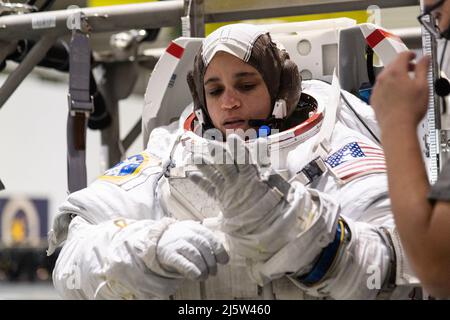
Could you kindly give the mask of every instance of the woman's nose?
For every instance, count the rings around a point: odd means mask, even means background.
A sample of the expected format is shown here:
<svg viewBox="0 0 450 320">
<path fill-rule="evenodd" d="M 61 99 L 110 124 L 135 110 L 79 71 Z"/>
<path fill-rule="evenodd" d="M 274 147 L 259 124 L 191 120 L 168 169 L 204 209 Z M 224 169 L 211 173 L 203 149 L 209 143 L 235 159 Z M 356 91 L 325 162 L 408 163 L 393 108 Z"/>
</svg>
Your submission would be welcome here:
<svg viewBox="0 0 450 320">
<path fill-rule="evenodd" d="M 225 109 L 234 109 L 239 108 L 241 104 L 239 99 L 236 94 L 233 90 L 226 90 L 224 93 L 222 103 L 222 108 Z"/>
</svg>

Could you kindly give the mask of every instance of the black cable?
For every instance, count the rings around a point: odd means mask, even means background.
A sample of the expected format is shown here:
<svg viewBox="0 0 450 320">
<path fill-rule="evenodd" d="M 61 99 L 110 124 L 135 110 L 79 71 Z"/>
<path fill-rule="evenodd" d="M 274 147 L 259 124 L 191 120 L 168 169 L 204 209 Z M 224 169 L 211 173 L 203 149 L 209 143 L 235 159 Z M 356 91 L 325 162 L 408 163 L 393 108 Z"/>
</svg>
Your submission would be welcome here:
<svg viewBox="0 0 450 320">
<path fill-rule="evenodd" d="M 442 113 L 445 114 L 447 113 L 447 107 L 446 98 L 444 97 L 442 97 Z"/>
<path fill-rule="evenodd" d="M 442 53 L 439 67 L 442 68 L 443 64 L 443 61 L 447 47 L 448 41 L 445 41 L 444 47 L 443 49 L 443 53 Z"/>
<path fill-rule="evenodd" d="M 364 126 L 376 141 L 381 145 L 381 141 L 380 140 L 373 132 L 368 126 L 365 122 L 354 109 L 351 105 L 350 103 L 341 91 L 340 95 L 344 100 L 346 104 L 349 108 L 355 115 L 358 119 Z"/>
</svg>

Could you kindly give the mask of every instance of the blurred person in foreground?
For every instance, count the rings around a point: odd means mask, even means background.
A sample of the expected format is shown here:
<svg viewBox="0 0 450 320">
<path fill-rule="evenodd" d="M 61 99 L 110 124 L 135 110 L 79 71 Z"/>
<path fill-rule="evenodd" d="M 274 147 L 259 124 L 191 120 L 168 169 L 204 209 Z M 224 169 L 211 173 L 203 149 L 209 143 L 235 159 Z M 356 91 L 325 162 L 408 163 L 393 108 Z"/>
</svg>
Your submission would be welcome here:
<svg viewBox="0 0 450 320">
<path fill-rule="evenodd" d="M 422 156 L 416 129 L 427 112 L 429 91 L 427 76 L 430 59 L 427 55 L 414 64 L 415 53 L 411 52 L 404 52 L 378 76 L 371 100 L 382 134 L 382 144 L 384 149 L 388 171 L 389 189 L 393 211 L 400 236 L 413 268 L 425 288 L 431 295 L 442 298 L 450 297 L 450 160 L 445 164 L 436 183 L 430 186 Z M 439 1 L 426 1 L 425 11 L 418 19 L 434 37 L 450 39 L 450 1 L 441 0 Z M 410 77 L 409 72 L 414 73 Z"/>
</svg>

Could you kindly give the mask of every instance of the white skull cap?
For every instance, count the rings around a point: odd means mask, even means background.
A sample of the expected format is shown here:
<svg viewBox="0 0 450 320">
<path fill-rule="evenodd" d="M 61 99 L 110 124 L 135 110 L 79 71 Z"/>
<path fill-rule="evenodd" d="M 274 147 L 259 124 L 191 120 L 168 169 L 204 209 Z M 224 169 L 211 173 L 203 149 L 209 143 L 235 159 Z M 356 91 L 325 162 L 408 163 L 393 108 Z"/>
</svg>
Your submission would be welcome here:
<svg viewBox="0 0 450 320">
<path fill-rule="evenodd" d="M 232 25 L 227 28 L 220 28 L 216 30 L 203 40 L 203 45 L 202 56 L 205 66 L 209 64 L 217 52 L 223 51 L 233 55 L 247 63 L 251 55 L 253 46 L 258 37 L 268 32 L 264 27 L 248 24 L 241 23 Z"/>
<path fill-rule="evenodd" d="M 260 74 L 266 85 L 269 92 L 272 108 L 272 115 L 277 119 L 284 119 L 290 116 L 296 108 L 301 94 L 301 78 L 296 64 L 290 59 L 287 51 L 282 49 L 279 45 L 272 40 L 270 35 L 264 27 L 247 24 L 233 24 L 220 27 L 203 40 L 202 46 L 194 58 L 193 70 L 189 71 L 186 78 L 194 101 L 194 110 L 201 115 L 200 123 L 206 128 L 213 128 L 206 104 L 204 81 L 204 76 L 209 65 L 217 52 L 223 51 L 236 57 L 256 69 Z"/>
</svg>

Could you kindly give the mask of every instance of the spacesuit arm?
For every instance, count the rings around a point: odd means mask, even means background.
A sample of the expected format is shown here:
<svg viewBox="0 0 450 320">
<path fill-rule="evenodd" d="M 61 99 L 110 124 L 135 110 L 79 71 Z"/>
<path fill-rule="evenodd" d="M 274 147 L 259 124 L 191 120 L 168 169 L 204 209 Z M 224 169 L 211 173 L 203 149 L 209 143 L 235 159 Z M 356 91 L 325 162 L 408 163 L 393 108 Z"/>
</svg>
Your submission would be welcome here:
<svg viewBox="0 0 450 320">
<path fill-rule="evenodd" d="M 290 276 L 291 280 L 310 295 L 321 297 L 331 297 L 335 299 L 376 299 L 382 290 L 388 290 L 395 282 L 395 254 L 388 242 L 388 232 L 368 223 L 355 221 L 340 216 L 334 238 L 320 253 L 316 258 L 309 271 L 305 273 L 295 273 Z"/>
<path fill-rule="evenodd" d="M 304 216 L 304 212 L 310 212 L 314 222 L 303 231 L 298 232 L 297 236 L 265 262 L 254 265 L 252 269 L 255 278 L 261 282 L 287 275 L 299 287 L 310 295 L 321 297 L 331 297 L 335 299 L 370 299 L 391 297 L 397 284 L 394 296 L 405 298 L 412 285 L 418 285 L 417 279 L 411 273 L 393 224 L 392 216 L 390 212 L 390 201 L 387 195 L 381 195 L 377 198 L 369 192 L 360 195 L 360 199 L 338 206 L 336 200 L 326 194 L 309 188 L 306 193 L 296 192 L 291 203 L 299 216 Z M 351 218 L 344 213 L 349 209 L 355 215 Z M 302 185 L 294 185 L 293 188 L 302 189 Z M 356 217 L 357 211 L 361 212 L 361 217 Z M 362 203 L 366 203 L 364 207 L 356 207 Z"/>
<path fill-rule="evenodd" d="M 53 272 L 53 279 L 56 290 L 63 298 L 70 299 L 139 299 L 166 298 L 175 291 L 181 280 L 179 275 L 165 271 L 161 266 L 156 258 L 156 248 L 158 240 L 170 224 L 174 222 L 173 219 L 165 218 L 158 221 L 144 220 L 116 219 L 93 225 L 78 216 L 73 219 L 70 225 L 67 239 L 61 251 Z"/>
<path fill-rule="evenodd" d="M 72 194 L 60 208 L 49 236 L 49 254 L 61 241 L 66 241 L 58 259 L 54 274 L 55 286 L 64 298 L 135 298 L 165 298 L 174 293 L 182 279 L 203 279 L 216 273 L 218 263 L 226 263 L 228 257 L 222 245 L 211 231 L 197 222 L 175 220 L 160 206 L 158 180 L 160 173 L 151 174 L 147 172 L 148 176 L 140 175 L 141 180 L 130 180 L 125 182 L 133 183 L 130 188 L 103 181 L 97 181 L 87 188 Z"/>
</svg>

